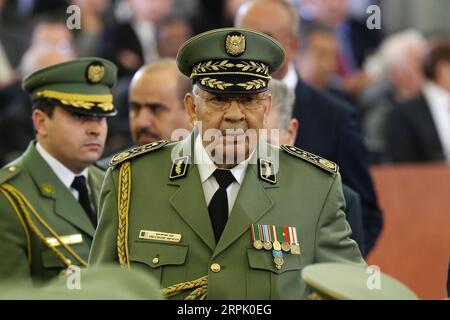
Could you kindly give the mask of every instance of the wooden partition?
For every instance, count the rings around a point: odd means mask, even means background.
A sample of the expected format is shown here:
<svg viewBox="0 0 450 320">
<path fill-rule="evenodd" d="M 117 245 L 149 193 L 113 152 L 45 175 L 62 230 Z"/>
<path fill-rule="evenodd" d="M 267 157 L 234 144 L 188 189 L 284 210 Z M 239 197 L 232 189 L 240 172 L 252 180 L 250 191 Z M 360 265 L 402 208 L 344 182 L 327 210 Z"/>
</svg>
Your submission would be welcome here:
<svg viewBox="0 0 450 320">
<path fill-rule="evenodd" d="M 378 265 L 382 271 L 394 277 L 407 285 L 422 299 L 442 299 L 447 297 L 447 290 L 446 285 L 450 252 L 450 167 L 445 165 L 397 165 L 395 166 L 378 166 L 371 169 L 378 198 L 379 204 L 383 212 L 384 220 L 384 229 L 374 249 L 368 258 L 368 264 Z"/>
</svg>

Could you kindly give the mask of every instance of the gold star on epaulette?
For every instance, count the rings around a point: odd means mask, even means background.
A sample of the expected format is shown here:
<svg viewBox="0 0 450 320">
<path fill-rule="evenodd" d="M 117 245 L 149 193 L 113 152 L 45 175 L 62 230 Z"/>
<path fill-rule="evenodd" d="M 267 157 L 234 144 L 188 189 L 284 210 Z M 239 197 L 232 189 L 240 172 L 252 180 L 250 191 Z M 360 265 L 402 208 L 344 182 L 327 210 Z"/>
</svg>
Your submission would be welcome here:
<svg viewBox="0 0 450 320">
<path fill-rule="evenodd" d="M 113 156 L 109 163 L 109 166 L 115 166 L 120 163 L 128 159 L 130 159 L 152 151 L 158 150 L 168 143 L 168 141 L 166 140 L 161 140 L 134 148 L 117 154 Z"/>
<path fill-rule="evenodd" d="M 290 154 L 299 158 L 307 161 L 327 171 L 335 174 L 338 173 L 338 165 L 333 162 L 306 151 L 291 145 L 282 144 L 280 148 Z"/>
</svg>

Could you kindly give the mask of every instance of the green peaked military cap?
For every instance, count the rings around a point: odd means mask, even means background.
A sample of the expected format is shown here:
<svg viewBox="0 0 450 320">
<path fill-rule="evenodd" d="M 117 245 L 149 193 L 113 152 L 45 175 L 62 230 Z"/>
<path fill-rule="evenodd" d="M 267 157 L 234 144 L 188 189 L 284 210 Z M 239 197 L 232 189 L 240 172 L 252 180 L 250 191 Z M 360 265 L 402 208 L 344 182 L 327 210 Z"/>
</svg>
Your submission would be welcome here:
<svg viewBox="0 0 450 320">
<path fill-rule="evenodd" d="M 106 264 L 94 268 L 80 269 L 75 270 L 73 267 L 69 267 L 70 273 L 63 274 L 42 286 L 33 286 L 27 282 L 13 281 L 0 283 L 0 300 L 8 299 L 9 300 L 120 300 L 163 300 L 164 298 L 158 282 L 143 271 L 137 268 L 126 270 L 117 265 Z"/>
<path fill-rule="evenodd" d="M 262 33 L 242 28 L 221 28 L 202 33 L 186 41 L 179 50 L 176 59 L 179 70 L 185 75 L 189 77 L 204 90 L 214 93 L 256 93 L 266 91 L 272 73 L 278 69 L 284 61 L 285 53 L 281 45 L 274 39 Z"/>
<path fill-rule="evenodd" d="M 87 115 L 106 116 L 114 116 L 117 112 L 114 106 L 111 91 L 117 80 L 117 67 L 111 62 L 105 59 L 94 57 L 88 57 L 69 61 L 49 66 L 34 72 L 24 78 L 22 82 L 23 89 L 30 94 L 33 101 L 41 99 L 51 99 L 59 106 L 74 112 Z"/>
<path fill-rule="evenodd" d="M 301 277 L 309 286 L 313 290 L 312 299 L 318 299 L 357 300 L 415 300 L 419 298 L 408 287 L 397 280 L 381 272 L 377 275 L 372 271 L 368 270 L 369 267 L 364 265 L 337 263 L 320 263 L 307 266 L 302 271 Z"/>
</svg>

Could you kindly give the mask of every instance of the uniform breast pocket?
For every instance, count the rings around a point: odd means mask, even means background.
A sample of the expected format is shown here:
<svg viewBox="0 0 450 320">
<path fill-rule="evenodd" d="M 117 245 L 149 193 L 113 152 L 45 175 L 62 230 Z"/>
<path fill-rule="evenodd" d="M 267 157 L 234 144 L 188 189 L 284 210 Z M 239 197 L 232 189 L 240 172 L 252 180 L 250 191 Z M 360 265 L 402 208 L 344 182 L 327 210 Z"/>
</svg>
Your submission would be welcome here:
<svg viewBox="0 0 450 320">
<path fill-rule="evenodd" d="M 52 251 L 48 248 L 45 248 L 42 252 L 42 264 L 44 268 L 49 269 L 62 269 L 66 268 L 66 266 L 64 262 Z"/>
<path fill-rule="evenodd" d="M 188 244 L 171 244 L 149 241 L 137 241 L 133 243 L 130 252 L 130 259 L 132 263 L 132 267 L 138 267 L 143 268 L 148 272 L 154 276 L 156 280 L 160 282 L 162 287 L 168 286 L 185 281 L 185 269 L 179 267 L 186 263 L 188 251 Z"/>
<path fill-rule="evenodd" d="M 275 266 L 274 259 L 271 251 L 261 250 L 257 250 L 250 247 L 247 251 L 249 266 L 247 277 L 247 299 L 300 299 L 303 295 L 304 290 L 301 278 L 301 270 L 302 268 L 300 255 L 295 255 L 283 252 L 283 264 L 279 270 Z"/>
<path fill-rule="evenodd" d="M 54 251 L 47 247 L 43 247 L 41 252 L 40 263 L 38 258 L 32 259 L 32 272 L 37 278 L 48 279 L 52 278 L 60 273 L 60 272 L 65 270 L 67 266 L 63 261 L 61 257 L 57 255 Z M 85 244 L 81 243 L 77 244 L 72 244 L 68 246 L 75 252 L 86 262 L 88 257 L 89 249 Z M 55 246 L 55 249 L 61 253 L 63 257 L 70 260 L 71 264 L 81 266 L 81 263 L 77 260 L 68 252 L 61 246 Z"/>
</svg>

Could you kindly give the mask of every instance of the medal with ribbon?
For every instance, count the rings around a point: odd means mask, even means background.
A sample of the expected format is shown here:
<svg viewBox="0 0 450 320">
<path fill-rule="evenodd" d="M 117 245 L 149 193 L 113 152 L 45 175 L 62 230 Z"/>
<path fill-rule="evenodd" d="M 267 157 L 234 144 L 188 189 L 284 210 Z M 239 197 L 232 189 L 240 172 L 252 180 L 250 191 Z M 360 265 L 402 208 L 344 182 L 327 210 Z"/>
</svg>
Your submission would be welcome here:
<svg viewBox="0 0 450 320">
<path fill-rule="evenodd" d="M 260 250 L 264 249 L 271 252 L 274 260 L 275 267 L 280 270 L 284 263 L 283 252 L 297 255 L 301 254 L 300 246 L 298 240 L 296 227 L 281 226 L 261 224 L 251 224 L 250 227 L 253 246 L 255 249 Z"/>
</svg>

